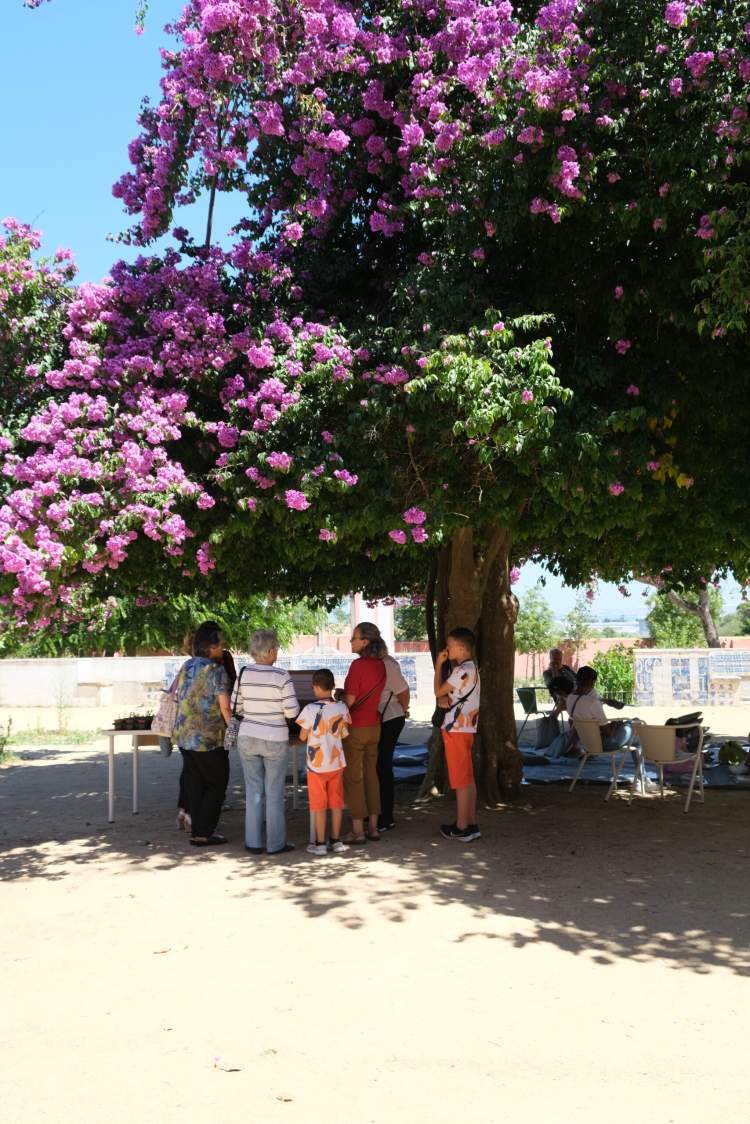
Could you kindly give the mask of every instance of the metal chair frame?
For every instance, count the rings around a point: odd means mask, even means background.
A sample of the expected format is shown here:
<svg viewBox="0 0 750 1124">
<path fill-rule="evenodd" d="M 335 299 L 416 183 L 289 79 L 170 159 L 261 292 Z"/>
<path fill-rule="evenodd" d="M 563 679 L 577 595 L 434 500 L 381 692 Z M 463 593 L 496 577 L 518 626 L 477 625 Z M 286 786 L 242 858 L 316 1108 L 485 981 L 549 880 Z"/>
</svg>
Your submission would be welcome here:
<svg viewBox="0 0 750 1124">
<path fill-rule="evenodd" d="M 612 779 L 605 797 L 605 802 L 609 800 L 616 788 L 619 775 L 631 750 L 632 736 L 635 736 L 635 731 L 624 747 L 618 747 L 614 749 L 605 749 L 602 737 L 602 728 L 609 724 L 587 719 L 578 719 L 573 717 L 572 724 L 579 736 L 584 752 L 575 775 L 569 789 L 572 792 L 588 759 L 595 756 L 609 756 L 612 770 Z M 631 782 L 628 803 L 632 802 L 634 782 Z M 617 757 L 622 754 L 619 763 Z"/>
<path fill-rule="evenodd" d="M 525 713 L 525 717 L 517 736 L 519 741 L 529 717 L 538 715 L 544 717 L 549 717 L 552 711 L 546 712 L 538 708 L 536 693 L 537 688 L 532 686 L 527 687 L 516 687 L 516 693 Z M 528 699 L 530 694 L 533 700 Z"/>
<path fill-rule="evenodd" d="M 679 759 L 676 755 L 676 739 L 678 727 L 640 724 L 637 731 L 641 745 L 641 756 L 643 760 L 657 767 L 659 772 L 660 796 L 664 799 L 664 766 L 687 760 L 694 756 L 694 762 L 683 813 L 688 812 L 697 780 L 700 803 L 705 803 L 702 750 L 705 733 L 705 727 L 698 722 L 679 727 L 680 730 L 696 729 L 700 730 L 697 750 L 692 754 L 685 754 Z"/>
</svg>

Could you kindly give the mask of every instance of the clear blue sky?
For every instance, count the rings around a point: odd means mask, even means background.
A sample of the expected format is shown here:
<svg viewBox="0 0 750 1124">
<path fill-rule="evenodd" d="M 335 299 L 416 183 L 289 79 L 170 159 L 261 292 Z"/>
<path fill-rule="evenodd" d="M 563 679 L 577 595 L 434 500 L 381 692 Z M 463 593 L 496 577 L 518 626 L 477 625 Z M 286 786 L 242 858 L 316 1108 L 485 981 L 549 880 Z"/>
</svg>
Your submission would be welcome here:
<svg viewBox="0 0 750 1124">
<path fill-rule="evenodd" d="M 129 222 L 111 191 L 112 185 L 128 167 L 127 145 L 138 133 L 136 118 L 143 95 L 157 96 L 160 73 L 159 47 L 165 42 L 162 26 L 180 13 L 181 0 L 151 0 L 144 35 L 134 35 L 135 0 L 56 0 L 33 11 L 24 8 L 21 0 L 4 0 L 3 35 L 0 44 L 0 102 L 3 106 L 4 173 L 0 185 L 0 217 L 10 214 L 43 230 L 46 251 L 69 245 L 78 260 L 81 280 L 100 280 L 118 257 L 133 258 L 138 251 L 107 242 L 107 236 L 124 230 Z M 632 597 L 623 599 L 614 586 L 602 585 L 592 607 L 597 616 L 644 616 L 643 585 L 631 584 Z M 545 594 L 559 616 L 571 609 L 576 594 L 554 577 L 548 577 Z M 541 568 L 527 565 L 515 589 L 521 597 L 541 576 Z M 179 221 L 198 232 L 201 228 L 206 204 L 198 204 L 191 221 L 182 213 Z M 730 608 L 740 599 L 736 582 L 724 588 L 725 607 Z M 225 223 L 217 216 L 217 235 L 232 221 L 227 207 Z"/>
</svg>

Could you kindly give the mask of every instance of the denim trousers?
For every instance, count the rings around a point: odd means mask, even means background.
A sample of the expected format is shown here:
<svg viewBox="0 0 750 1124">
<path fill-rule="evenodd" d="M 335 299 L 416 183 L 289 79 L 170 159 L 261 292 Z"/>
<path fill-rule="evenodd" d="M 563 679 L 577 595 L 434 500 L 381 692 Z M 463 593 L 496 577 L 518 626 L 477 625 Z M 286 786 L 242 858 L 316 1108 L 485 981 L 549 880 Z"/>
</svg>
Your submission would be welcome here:
<svg viewBox="0 0 750 1124">
<path fill-rule="evenodd" d="M 245 841 L 247 847 L 259 848 L 263 846 L 263 826 L 265 821 L 266 836 L 265 847 L 269 853 L 282 850 L 286 843 L 285 789 L 288 747 L 288 741 L 280 742 L 239 735 L 237 745 L 245 781 L 246 796 Z"/>
</svg>

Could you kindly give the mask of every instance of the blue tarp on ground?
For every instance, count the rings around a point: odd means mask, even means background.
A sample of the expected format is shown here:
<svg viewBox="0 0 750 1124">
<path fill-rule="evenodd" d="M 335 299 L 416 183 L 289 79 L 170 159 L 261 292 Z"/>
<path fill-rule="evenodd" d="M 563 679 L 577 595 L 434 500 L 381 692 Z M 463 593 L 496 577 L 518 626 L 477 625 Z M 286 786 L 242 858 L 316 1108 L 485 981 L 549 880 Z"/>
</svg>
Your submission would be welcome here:
<svg viewBox="0 0 750 1124">
<path fill-rule="evenodd" d="M 542 753 L 522 749 L 524 763 L 524 784 L 570 784 L 578 767 L 578 760 L 571 758 L 552 760 L 545 758 Z M 410 746 L 399 743 L 394 753 L 394 774 L 397 782 L 417 782 L 425 775 L 428 754 L 427 746 Z M 728 767 L 720 764 L 704 764 L 704 787 L 750 789 L 750 778 L 743 780 L 731 773 Z M 597 760 L 588 760 L 577 784 L 609 784 L 611 780 L 611 765 L 608 757 Z M 665 772 L 665 784 L 672 788 L 688 788 L 691 773 L 674 773 Z M 621 778 L 633 778 L 633 763 L 629 758 L 620 774 Z M 647 768 L 647 776 L 654 781 L 659 777 L 655 770 Z"/>
</svg>

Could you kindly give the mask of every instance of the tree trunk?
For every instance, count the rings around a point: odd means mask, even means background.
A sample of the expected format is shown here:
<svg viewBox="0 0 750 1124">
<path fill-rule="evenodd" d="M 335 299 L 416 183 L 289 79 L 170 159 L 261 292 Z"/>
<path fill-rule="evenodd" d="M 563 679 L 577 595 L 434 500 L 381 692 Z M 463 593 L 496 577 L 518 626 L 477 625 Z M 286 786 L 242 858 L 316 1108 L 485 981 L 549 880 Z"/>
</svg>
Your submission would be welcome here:
<svg viewBox="0 0 750 1124">
<path fill-rule="evenodd" d="M 483 799 L 495 805 L 501 798 L 512 799 L 518 795 L 522 773 L 521 759 L 517 749 L 516 728 L 513 706 L 513 682 L 515 657 L 514 632 L 518 603 L 510 588 L 509 561 L 511 542 L 510 534 L 502 528 L 489 528 L 488 543 L 480 550 L 476 549 L 473 528 L 462 528 L 439 556 L 436 585 L 438 648 L 444 647 L 446 634 L 456 627 L 470 627 L 478 637 L 477 656 L 482 678 L 482 692 L 479 731 L 475 740 L 475 766 L 478 788 Z M 442 739 L 438 730 L 433 730 L 429 743 L 429 764 L 418 798 L 445 791 L 446 779 Z"/>
<path fill-rule="evenodd" d="M 708 648 L 721 648 L 721 643 L 716 625 L 712 615 L 708 587 L 704 586 L 700 589 L 697 602 L 690 601 L 676 591 L 671 589 L 666 591 L 669 600 L 680 609 L 697 616 L 701 622 Z M 635 579 L 646 584 L 654 585 L 659 590 L 664 590 L 664 583 L 662 579 L 643 575 Z"/>
<path fill-rule="evenodd" d="M 446 618 L 449 599 L 449 582 L 451 563 L 451 548 L 442 549 L 437 557 L 434 583 L 432 583 L 432 571 L 428 580 L 427 599 L 430 600 L 430 585 L 433 584 L 432 596 L 435 606 L 436 626 L 434 639 L 435 649 L 431 651 L 434 667 L 438 651 L 445 647 L 446 637 Z M 438 728 L 433 727 L 428 742 L 428 763 L 426 773 L 417 795 L 417 801 L 432 796 L 443 794 L 447 787 L 447 775 L 442 738 Z"/>
<path fill-rule="evenodd" d="M 716 625 L 711 612 L 708 589 L 705 588 L 700 591 L 698 605 L 698 613 L 704 632 L 708 647 L 713 648 L 717 648 L 721 647 L 721 643 Z"/>
<path fill-rule="evenodd" d="M 514 628 L 518 610 L 518 601 L 511 589 L 509 570 L 511 541 L 509 533 L 504 532 L 501 548 L 490 564 L 483 593 L 481 623 L 481 664 L 482 692 L 476 760 L 478 785 L 482 799 L 491 806 L 503 800 L 513 800 L 519 796 L 522 777 L 522 759 L 517 747 L 517 730 L 514 709 L 514 669 L 515 659 Z"/>
<path fill-rule="evenodd" d="M 438 558 L 433 556 L 430 566 L 425 595 L 425 619 L 426 631 L 432 662 L 434 667 L 437 656 L 438 644 L 435 623 L 435 601 L 438 571 Z"/>
</svg>

